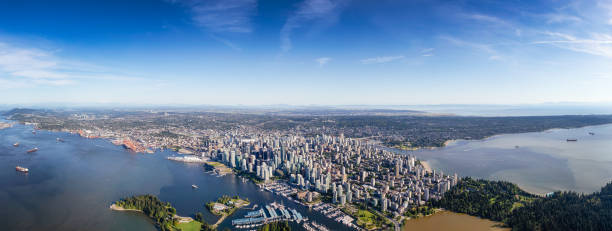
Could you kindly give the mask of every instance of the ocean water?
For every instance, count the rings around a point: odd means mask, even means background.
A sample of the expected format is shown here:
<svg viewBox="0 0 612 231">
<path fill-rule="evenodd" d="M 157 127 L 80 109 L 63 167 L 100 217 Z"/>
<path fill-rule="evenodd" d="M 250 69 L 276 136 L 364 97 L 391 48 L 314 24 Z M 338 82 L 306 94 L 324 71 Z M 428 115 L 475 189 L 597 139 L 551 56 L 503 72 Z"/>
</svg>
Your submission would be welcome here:
<svg viewBox="0 0 612 231">
<path fill-rule="evenodd" d="M 595 126 L 572 129 L 554 129 L 542 132 L 499 135 L 482 140 L 462 140 L 454 141 L 446 147 L 432 150 L 423 150 L 406 152 L 414 155 L 429 162 L 432 168 L 451 174 L 456 172 L 461 176 L 469 176 L 488 179 L 503 180 L 515 183 L 529 192 L 541 194 L 559 190 L 564 191 L 569 190 L 586 193 L 599 191 L 601 187 L 612 180 L 612 124 Z M 577 139 L 577 142 L 567 142 L 566 139 Z"/>
<path fill-rule="evenodd" d="M 165 158 L 176 153 L 168 151 L 157 152 L 153 155 L 132 153 L 103 139 L 85 139 L 68 133 L 40 131 L 33 135 L 29 126 L 18 125 L 0 131 L 0 210 L 0 230 L 157 230 L 146 216 L 138 213 L 111 211 L 108 207 L 115 201 L 128 196 L 148 193 L 156 195 L 163 201 L 168 201 L 176 208 L 179 215 L 192 216 L 197 212 L 202 212 L 209 223 L 215 223 L 217 218 L 206 210 L 204 204 L 223 195 L 236 195 L 249 198 L 252 204 L 262 205 L 275 201 L 295 208 L 305 216 L 325 225 L 333 230 L 346 230 L 346 227 L 304 207 L 268 192 L 260 191 L 257 186 L 232 175 L 217 177 L 204 172 L 201 164 L 190 164 L 170 161 Z M 231 226 L 231 219 L 240 218 L 250 210 L 241 209 L 222 223 L 219 230 Z M 29 168 L 30 172 L 26 174 L 15 171 L 15 165 Z M 39 151 L 30 154 L 25 151 L 37 146 Z M 195 190 L 190 187 L 196 183 L 200 188 Z M 55 141 L 58 137 L 64 139 L 64 143 Z M 20 142 L 20 147 L 13 147 L 14 142 Z M 299 226 L 294 224 L 294 228 L 301 230 Z"/>
</svg>

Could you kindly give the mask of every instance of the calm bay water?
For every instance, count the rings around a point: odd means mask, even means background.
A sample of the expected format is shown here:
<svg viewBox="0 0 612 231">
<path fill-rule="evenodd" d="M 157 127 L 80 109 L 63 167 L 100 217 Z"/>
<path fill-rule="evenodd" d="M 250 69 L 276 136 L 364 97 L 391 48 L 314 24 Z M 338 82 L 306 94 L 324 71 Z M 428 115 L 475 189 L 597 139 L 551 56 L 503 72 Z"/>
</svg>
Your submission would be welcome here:
<svg viewBox="0 0 612 231">
<path fill-rule="evenodd" d="M 543 132 L 500 135 L 483 140 L 473 141 L 458 140 L 443 148 L 407 152 L 429 162 L 431 167 L 449 173 L 457 173 L 462 176 L 469 176 L 488 179 L 504 180 L 516 183 L 522 188 L 530 192 L 540 194 L 560 190 L 570 190 L 587 193 L 599 191 L 601 187 L 612 180 L 612 125 L 595 126 L 573 129 L 555 129 Z M 577 142 L 567 142 L 566 139 L 577 139 Z"/>
<path fill-rule="evenodd" d="M 347 230 L 344 226 L 324 217 L 320 214 L 270 193 L 261 191 L 253 184 L 232 175 L 218 177 L 205 173 L 200 164 L 189 164 L 170 161 L 164 158 L 175 153 L 168 151 L 158 152 L 152 155 L 131 153 L 105 140 L 97 139 L 86 139 L 67 133 L 40 131 L 35 134 L 31 134 L 32 128 L 21 125 L 17 125 L 11 128 L 0 130 L 0 201 L 2 205 L 0 212 L 0 226 L 2 230 L 156 230 L 150 220 L 143 215 L 136 213 L 111 211 L 109 207 L 115 200 L 132 195 L 149 193 L 156 195 L 163 201 L 167 201 L 177 208 L 178 215 L 191 216 L 197 212 L 202 212 L 209 223 L 214 223 L 217 218 L 206 210 L 204 204 L 222 195 L 237 195 L 249 198 L 253 204 L 263 205 L 274 201 L 283 203 L 292 207 L 311 219 L 324 224 L 333 230 Z M 230 227 L 231 219 L 240 217 L 250 210 L 242 209 L 224 221 L 219 228 Z M 29 168 L 31 173 L 26 174 L 15 171 L 17 165 Z M 29 154 L 25 151 L 34 147 L 40 148 L 38 152 Z M 200 188 L 196 190 L 191 189 L 191 184 L 197 184 Z M 64 139 L 64 143 L 55 141 L 57 137 Z M 16 142 L 21 142 L 19 147 L 11 146 Z"/>
</svg>

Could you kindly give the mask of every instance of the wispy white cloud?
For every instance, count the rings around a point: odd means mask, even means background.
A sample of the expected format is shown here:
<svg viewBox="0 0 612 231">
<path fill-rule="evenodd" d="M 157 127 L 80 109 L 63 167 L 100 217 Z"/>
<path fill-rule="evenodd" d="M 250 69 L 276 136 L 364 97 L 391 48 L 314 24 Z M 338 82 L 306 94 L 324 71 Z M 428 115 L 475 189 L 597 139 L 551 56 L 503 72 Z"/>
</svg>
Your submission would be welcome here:
<svg viewBox="0 0 612 231">
<path fill-rule="evenodd" d="M 491 45 L 481 43 L 471 42 L 466 41 L 458 38 L 446 36 L 442 36 L 441 39 L 445 40 L 455 45 L 464 47 L 468 47 L 476 49 L 490 54 L 494 54 L 498 53 L 491 47 Z"/>
<path fill-rule="evenodd" d="M 612 73 L 597 73 L 593 74 L 593 76 L 597 79 L 612 80 Z"/>
<path fill-rule="evenodd" d="M 425 49 L 421 49 L 421 53 L 429 53 L 433 51 L 435 49 L 433 48 L 423 48 Z"/>
<path fill-rule="evenodd" d="M 57 59 L 51 54 L 47 52 L 35 49 L 16 48 L 4 43 L 0 43 L 0 77 L 6 85 L 3 87 L 17 87 L 27 85 L 26 81 L 33 84 L 56 85 L 63 85 L 70 84 L 70 82 L 65 74 L 57 70 L 61 68 Z M 8 82 L 13 82 L 9 84 Z"/>
<path fill-rule="evenodd" d="M 523 28 L 519 23 L 515 22 L 510 19 L 501 18 L 499 17 L 481 13 L 459 13 L 458 16 L 461 19 L 476 22 L 478 23 L 469 23 L 469 25 L 474 25 L 479 28 L 475 31 L 479 32 L 484 32 L 488 33 L 492 32 L 504 35 L 509 35 L 519 37 L 523 36 Z M 485 27 L 487 28 L 480 28 Z"/>
<path fill-rule="evenodd" d="M 234 43 L 228 40 L 214 35 L 210 35 L 210 37 L 219 42 L 236 51 L 242 51 L 242 48 L 237 45 Z"/>
<path fill-rule="evenodd" d="M 115 74 L 109 71 L 102 71 L 100 67 L 80 62 L 71 61 L 63 59 L 55 55 L 53 51 L 39 49 L 27 47 L 19 47 L 0 42 L 0 87 L 5 88 L 15 88 L 41 85 L 58 86 L 76 84 L 79 79 L 118 80 L 137 80 L 141 78 Z"/>
<path fill-rule="evenodd" d="M 612 36 L 607 34 L 594 33 L 590 36 L 586 38 L 579 38 L 575 36 L 567 34 L 555 32 L 545 32 L 545 34 L 549 36 L 550 40 L 544 40 L 533 42 L 535 44 L 545 44 L 554 46 L 560 48 L 574 51 L 584 53 L 612 58 Z"/>
<path fill-rule="evenodd" d="M 583 19 L 577 16 L 567 14 L 559 13 L 555 13 L 551 14 L 547 14 L 545 15 L 546 19 L 546 22 L 550 24 L 559 23 L 574 23 L 581 22 L 584 20 Z"/>
<path fill-rule="evenodd" d="M 292 14 L 288 18 L 282 28 L 280 33 L 281 47 L 282 52 L 286 52 L 292 49 L 291 35 L 294 30 L 301 27 L 305 23 L 313 21 L 320 21 L 329 23 L 335 21 L 346 0 L 305 0 L 298 5 L 298 9 Z"/>
<path fill-rule="evenodd" d="M 430 57 L 428 56 L 433 56 L 433 54 L 434 48 L 427 48 L 423 49 L 420 51 L 421 55 L 421 56 Z"/>
<path fill-rule="evenodd" d="M 316 62 L 320 65 L 318 66 L 323 66 L 330 62 L 332 59 L 329 57 L 323 57 L 315 59 L 315 63 Z"/>
<path fill-rule="evenodd" d="M 492 45 L 481 43 L 473 42 L 469 42 L 458 38 L 446 36 L 445 36 L 440 37 L 440 38 L 449 42 L 457 46 L 470 48 L 480 52 L 483 52 L 487 54 L 489 60 L 496 60 L 494 61 L 504 60 L 504 56 L 500 54 L 499 53 L 496 49 L 494 49 Z"/>
<path fill-rule="evenodd" d="M 608 17 L 606 23 L 610 25 L 612 25 L 612 2 L 608 1 L 604 1 L 600 0 L 599 2 L 598 0 L 596 5 L 605 11 L 606 11 Z"/>
<path fill-rule="evenodd" d="M 489 56 L 489 60 L 502 60 L 502 57 L 497 55 L 491 55 L 493 56 Z"/>
<path fill-rule="evenodd" d="M 502 25 L 509 25 L 511 24 L 506 21 L 497 17 L 483 14 L 477 13 L 473 13 L 471 14 L 464 14 L 463 16 L 470 19 L 478 21 L 486 22 L 491 23 Z"/>
<path fill-rule="evenodd" d="M 392 62 L 398 60 L 400 60 L 406 58 L 402 55 L 398 55 L 400 56 L 386 56 L 370 58 L 365 59 L 361 60 L 361 63 L 364 64 L 376 64 Z"/>
<path fill-rule="evenodd" d="M 257 0 L 209 0 L 205 1 L 195 0 L 169 0 L 170 2 L 184 5 L 190 9 L 194 23 L 212 32 L 222 32 L 245 33 L 253 32 L 251 19 L 253 15 L 255 15 L 257 8 Z"/>
</svg>

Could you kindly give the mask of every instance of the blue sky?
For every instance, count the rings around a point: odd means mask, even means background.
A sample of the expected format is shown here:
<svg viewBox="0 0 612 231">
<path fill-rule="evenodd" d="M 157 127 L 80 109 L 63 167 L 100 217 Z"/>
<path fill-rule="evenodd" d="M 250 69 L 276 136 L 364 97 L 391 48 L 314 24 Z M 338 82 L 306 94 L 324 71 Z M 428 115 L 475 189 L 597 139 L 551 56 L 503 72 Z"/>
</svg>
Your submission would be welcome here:
<svg viewBox="0 0 612 231">
<path fill-rule="evenodd" d="M 191 104 L 254 105 L 277 104 L 305 105 L 366 104 L 529 104 L 550 102 L 612 103 L 612 1 L 487 1 L 300 0 L 296 1 L 222 0 L 56 1 L 16 1 L 0 1 L 0 104 L 68 103 L 81 104 L 113 103 L 128 104 Z"/>
</svg>

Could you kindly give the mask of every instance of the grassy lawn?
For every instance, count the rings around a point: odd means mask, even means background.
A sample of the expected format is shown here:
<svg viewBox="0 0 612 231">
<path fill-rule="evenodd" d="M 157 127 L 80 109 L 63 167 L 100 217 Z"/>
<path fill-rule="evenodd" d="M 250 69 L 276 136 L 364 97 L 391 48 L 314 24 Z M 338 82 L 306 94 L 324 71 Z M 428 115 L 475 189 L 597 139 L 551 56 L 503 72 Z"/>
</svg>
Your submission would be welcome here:
<svg viewBox="0 0 612 231">
<path fill-rule="evenodd" d="M 233 172 L 233 170 L 225 165 L 221 163 L 217 162 L 210 161 L 205 163 L 208 164 L 206 165 L 213 167 L 213 168 L 218 170 L 219 171 L 223 174 L 228 174 Z"/>
<path fill-rule="evenodd" d="M 179 230 L 184 231 L 199 231 L 201 227 L 202 223 L 201 223 L 197 221 L 191 221 L 193 222 L 184 223 L 180 223 L 176 226 Z"/>
<path fill-rule="evenodd" d="M 208 163 L 208 164 L 214 167 L 220 167 L 224 166 L 224 165 L 218 162 L 214 162 L 210 161 L 206 163 Z"/>
<path fill-rule="evenodd" d="M 357 213 L 357 223 L 358 225 L 367 229 L 377 228 L 376 227 L 375 223 L 374 225 L 374 220 L 376 217 L 374 214 L 369 211 L 360 209 Z"/>
<path fill-rule="evenodd" d="M 388 222 L 387 219 L 373 212 L 366 209 L 361 208 L 361 209 L 356 206 L 348 205 L 341 209 L 342 211 L 355 218 L 356 218 L 356 224 L 359 226 L 368 230 L 372 230 L 379 229 Z"/>
</svg>

